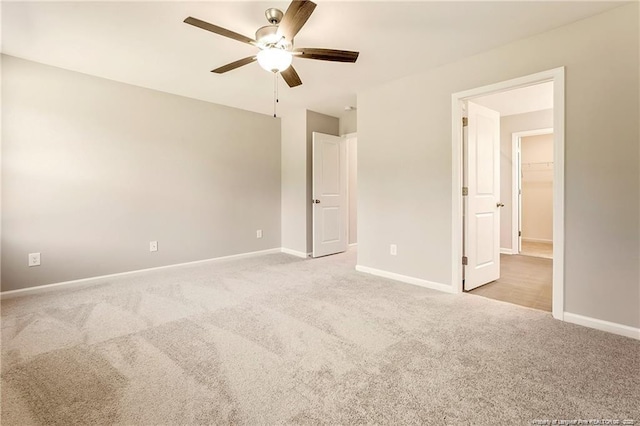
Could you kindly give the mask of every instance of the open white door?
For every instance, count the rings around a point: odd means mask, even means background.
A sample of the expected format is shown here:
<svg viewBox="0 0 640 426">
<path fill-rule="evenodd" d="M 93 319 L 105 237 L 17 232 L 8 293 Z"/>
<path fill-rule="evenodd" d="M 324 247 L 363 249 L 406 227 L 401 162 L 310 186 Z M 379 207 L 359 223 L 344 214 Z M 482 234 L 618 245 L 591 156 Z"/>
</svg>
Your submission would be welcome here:
<svg viewBox="0 0 640 426">
<path fill-rule="evenodd" d="M 313 185 L 313 200 L 313 257 L 323 256 L 346 251 L 348 243 L 347 238 L 348 203 L 347 196 L 347 163 L 346 140 L 340 137 L 313 132 L 312 136 L 313 152 Z"/>
<path fill-rule="evenodd" d="M 468 125 L 466 142 L 466 181 L 468 192 L 464 217 L 464 245 L 467 262 L 464 273 L 464 290 L 470 290 L 495 280 L 500 277 L 500 209 L 502 205 L 500 198 L 500 113 L 468 101 Z"/>
</svg>

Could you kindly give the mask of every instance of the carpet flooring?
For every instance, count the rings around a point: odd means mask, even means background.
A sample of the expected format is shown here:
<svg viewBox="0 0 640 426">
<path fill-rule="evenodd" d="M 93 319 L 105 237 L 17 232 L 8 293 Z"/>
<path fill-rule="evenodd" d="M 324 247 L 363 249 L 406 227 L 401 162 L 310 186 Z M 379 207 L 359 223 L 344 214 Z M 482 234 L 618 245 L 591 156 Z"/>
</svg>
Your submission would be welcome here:
<svg viewBox="0 0 640 426">
<path fill-rule="evenodd" d="M 118 424 L 163 425 L 220 424 L 415 424 L 438 425 L 526 425 L 537 419 L 633 419 L 640 424 L 640 341 L 553 320 L 548 313 L 466 294 L 451 295 L 356 272 L 354 252 L 307 261 L 283 254 L 207 263 L 102 280 L 93 285 L 2 301 L 2 374 L 1 425 L 53 424 L 58 425 Z"/>
<path fill-rule="evenodd" d="M 539 257 L 550 259 L 554 258 L 553 257 L 553 243 L 536 242 L 526 241 L 522 241 L 520 255 Z"/>
</svg>

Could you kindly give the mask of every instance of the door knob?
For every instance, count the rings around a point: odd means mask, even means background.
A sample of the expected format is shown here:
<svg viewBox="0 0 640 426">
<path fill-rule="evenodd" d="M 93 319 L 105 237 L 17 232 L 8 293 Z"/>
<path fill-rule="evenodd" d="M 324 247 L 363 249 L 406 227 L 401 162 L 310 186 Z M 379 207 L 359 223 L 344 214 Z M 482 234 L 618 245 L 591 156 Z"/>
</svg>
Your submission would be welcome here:
<svg viewBox="0 0 640 426">
<path fill-rule="evenodd" d="M 506 206 L 502 203 L 497 203 L 496 205 L 498 208 Z"/>
<path fill-rule="evenodd" d="M 320 202 L 320 200 L 316 199 L 315 199 L 311 201 L 313 202 L 311 203 L 319 204 Z"/>
</svg>

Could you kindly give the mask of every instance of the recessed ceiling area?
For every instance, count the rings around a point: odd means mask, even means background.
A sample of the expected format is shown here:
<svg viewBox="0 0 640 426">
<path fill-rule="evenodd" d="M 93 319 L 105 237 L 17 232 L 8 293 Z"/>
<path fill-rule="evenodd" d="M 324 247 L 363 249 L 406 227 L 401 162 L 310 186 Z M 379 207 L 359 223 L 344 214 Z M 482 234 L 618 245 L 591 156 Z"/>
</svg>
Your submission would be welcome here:
<svg viewBox="0 0 640 426">
<path fill-rule="evenodd" d="M 161 91 L 267 114 L 273 113 L 273 76 L 255 63 L 222 75 L 210 73 L 213 68 L 258 53 L 255 47 L 222 37 L 182 23 L 187 16 L 193 16 L 253 38 L 258 27 L 268 24 L 263 13 L 272 6 L 285 11 L 289 2 L 2 2 L 2 53 L 54 66 Z M 390 2 L 339 2 L 318 0 L 314 13 L 295 39 L 295 47 L 317 47 L 360 51 L 360 56 L 356 64 L 315 61 L 294 58 L 294 65 L 304 84 L 290 89 L 280 81 L 279 106 L 285 114 L 287 108 L 304 108 L 336 116 L 343 114 L 345 105 L 356 105 L 356 93 L 391 80 L 423 71 L 588 17 L 623 4 L 619 2 Z"/>
<path fill-rule="evenodd" d="M 471 101 L 499 112 L 501 116 L 507 116 L 549 109 L 553 109 L 553 82 L 548 82 L 498 93 L 473 99 Z"/>
</svg>

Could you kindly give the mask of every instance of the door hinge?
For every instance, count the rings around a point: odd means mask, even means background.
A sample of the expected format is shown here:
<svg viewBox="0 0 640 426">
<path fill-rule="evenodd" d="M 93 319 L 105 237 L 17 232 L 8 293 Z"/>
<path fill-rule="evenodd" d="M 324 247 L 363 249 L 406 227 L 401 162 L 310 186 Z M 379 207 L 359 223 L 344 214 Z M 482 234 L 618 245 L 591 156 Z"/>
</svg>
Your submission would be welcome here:
<svg viewBox="0 0 640 426">
<path fill-rule="evenodd" d="M 518 236 L 521 237 L 522 236 L 522 232 L 520 231 L 518 231 Z"/>
<path fill-rule="evenodd" d="M 463 196 L 467 196 L 468 194 L 468 187 L 463 187 L 462 190 L 462 194 Z"/>
<path fill-rule="evenodd" d="M 468 265 L 468 260 L 467 256 L 463 256 L 462 259 L 462 265 Z"/>
<path fill-rule="evenodd" d="M 468 117 L 463 117 L 462 119 L 462 123 L 463 127 L 469 126 L 468 125 Z"/>
</svg>

